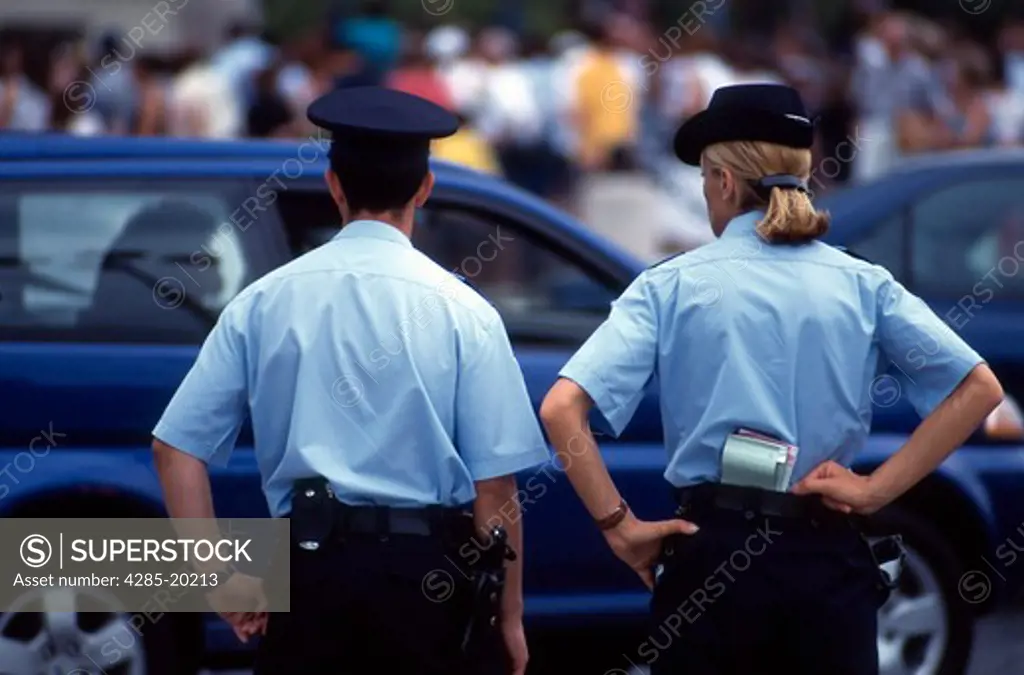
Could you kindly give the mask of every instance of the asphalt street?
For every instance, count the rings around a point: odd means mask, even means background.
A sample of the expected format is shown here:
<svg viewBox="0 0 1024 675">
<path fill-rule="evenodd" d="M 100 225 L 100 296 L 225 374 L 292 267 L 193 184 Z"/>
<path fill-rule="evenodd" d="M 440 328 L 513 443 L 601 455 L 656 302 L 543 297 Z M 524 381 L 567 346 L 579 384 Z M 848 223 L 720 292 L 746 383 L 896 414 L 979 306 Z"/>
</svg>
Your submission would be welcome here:
<svg viewBox="0 0 1024 675">
<path fill-rule="evenodd" d="M 987 617 L 979 621 L 971 665 L 966 675 L 1017 675 L 1024 672 L 1024 608 Z M 203 675 L 251 675 L 251 671 L 243 670 L 203 673 Z"/>
</svg>

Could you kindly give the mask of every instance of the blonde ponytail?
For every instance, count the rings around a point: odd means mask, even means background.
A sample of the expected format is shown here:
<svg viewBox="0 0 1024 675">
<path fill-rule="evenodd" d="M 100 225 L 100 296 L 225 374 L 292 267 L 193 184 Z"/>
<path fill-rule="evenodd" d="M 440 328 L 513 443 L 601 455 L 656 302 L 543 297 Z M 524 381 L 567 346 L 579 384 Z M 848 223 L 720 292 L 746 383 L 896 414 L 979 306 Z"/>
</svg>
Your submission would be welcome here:
<svg viewBox="0 0 1024 675">
<path fill-rule="evenodd" d="M 771 187 L 767 202 L 754 186 L 759 179 L 774 175 L 794 175 L 805 181 L 810 177 L 811 155 L 809 150 L 796 149 L 769 143 L 745 141 L 715 144 L 705 150 L 704 157 L 709 164 L 731 171 L 740 184 L 740 206 L 745 209 L 764 210 L 764 216 L 757 226 L 757 233 L 765 240 L 771 243 L 797 244 L 812 241 L 824 235 L 829 227 L 829 214 L 815 210 L 808 191 L 788 187 Z"/>
</svg>

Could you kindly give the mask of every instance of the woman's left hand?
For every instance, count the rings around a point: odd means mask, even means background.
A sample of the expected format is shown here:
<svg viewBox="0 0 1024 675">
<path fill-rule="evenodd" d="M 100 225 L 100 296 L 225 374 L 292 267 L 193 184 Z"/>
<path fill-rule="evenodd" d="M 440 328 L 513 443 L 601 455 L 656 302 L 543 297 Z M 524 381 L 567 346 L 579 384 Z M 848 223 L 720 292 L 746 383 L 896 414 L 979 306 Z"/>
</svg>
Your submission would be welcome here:
<svg viewBox="0 0 1024 675">
<path fill-rule="evenodd" d="M 868 515 L 877 511 L 886 504 L 877 493 L 869 477 L 859 475 L 847 468 L 833 461 L 827 461 L 819 465 L 793 487 L 792 492 L 798 495 L 818 494 L 822 496 L 823 503 L 830 508 L 845 513 L 856 513 L 862 515 Z"/>
</svg>

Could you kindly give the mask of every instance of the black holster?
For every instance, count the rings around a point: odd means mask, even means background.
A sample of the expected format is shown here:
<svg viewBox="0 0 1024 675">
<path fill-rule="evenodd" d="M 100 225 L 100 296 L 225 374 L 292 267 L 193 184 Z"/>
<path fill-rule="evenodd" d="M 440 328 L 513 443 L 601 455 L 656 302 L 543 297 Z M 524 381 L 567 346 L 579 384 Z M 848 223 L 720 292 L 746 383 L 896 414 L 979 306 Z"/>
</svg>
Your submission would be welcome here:
<svg viewBox="0 0 1024 675">
<path fill-rule="evenodd" d="M 897 587 L 905 563 L 906 553 L 900 535 L 892 535 L 877 538 L 868 539 L 868 545 L 873 561 L 878 568 L 881 583 L 885 590 L 891 591 Z"/>
<path fill-rule="evenodd" d="M 505 562 L 515 560 L 516 554 L 507 542 L 507 533 L 502 527 L 498 526 L 491 529 L 489 539 L 479 558 L 470 568 L 470 578 L 473 589 L 471 613 L 463 636 L 462 647 L 463 653 L 473 662 L 494 660 L 495 644 L 504 654 L 503 645 L 500 639 L 487 639 L 499 636 L 501 603 L 505 584 Z"/>
<path fill-rule="evenodd" d="M 296 481 L 290 516 L 290 529 L 293 542 L 303 549 L 313 551 L 322 547 L 328 543 L 335 528 L 336 501 L 329 483 L 324 477 L 315 477 Z"/>
</svg>

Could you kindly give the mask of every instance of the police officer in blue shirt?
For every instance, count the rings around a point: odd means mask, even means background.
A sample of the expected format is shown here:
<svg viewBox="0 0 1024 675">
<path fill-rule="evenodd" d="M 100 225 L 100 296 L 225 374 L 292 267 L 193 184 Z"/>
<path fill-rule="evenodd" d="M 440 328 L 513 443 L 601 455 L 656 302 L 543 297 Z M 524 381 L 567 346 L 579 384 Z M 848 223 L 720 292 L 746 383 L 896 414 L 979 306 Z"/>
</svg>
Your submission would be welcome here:
<svg viewBox="0 0 1024 675">
<path fill-rule="evenodd" d="M 273 675 L 380 671 L 413 674 L 524 672 L 527 656 L 522 624 L 521 537 L 514 473 L 544 462 L 550 457 L 500 316 L 484 297 L 411 246 L 414 213 L 428 198 L 435 180 L 428 166 L 430 140 L 455 133 L 458 121 L 444 109 L 412 95 L 371 87 L 332 92 L 311 104 L 308 118 L 334 135 L 326 181 L 345 224 L 331 241 L 254 282 L 228 304 L 154 431 L 154 449 L 170 516 L 180 518 L 214 517 L 206 464 L 226 461 L 248 412 L 253 426 L 256 458 L 271 515 L 292 518 L 290 613 L 227 614 L 241 639 L 262 632 L 255 673 Z M 501 524 L 515 559 L 501 572 L 506 547 L 500 548 L 498 567 L 476 575 L 479 560 L 492 559 L 492 540 L 475 534 L 494 531 Z M 482 599 L 478 590 L 489 582 L 493 590 Z M 504 573 L 504 592 L 492 583 Z"/>
<path fill-rule="evenodd" d="M 780 85 L 743 85 L 717 89 L 708 108 L 685 122 L 675 138 L 675 152 L 686 164 L 700 166 L 715 242 L 647 269 L 616 300 L 608 318 L 567 364 L 542 405 L 541 416 L 559 456 L 571 455 L 567 475 L 612 548 L 653 589 L 651 630 L 632 661 L 651 664 L 652 673 L 868 675 L 878 673 L 876 611 L 888 593 L 871 548 L 853 524 L 890 503 L 922 479 L 974 431 L 1001 400 L 1001 386 L 979 356 L 884 269 L 816 240 L 828 230 L 828 215 L 814 210 L 805 184 L 810 175 L 813 126 L 796 91 Z M 594 411 L 616 436 L 624 429 L 656 375 L 668 458 L 665 476 L 680 506 L 675 519 L 647 523 L 635 517 L 616 489 L 596 447 L 587 416 Z M 848 468 L 869 434 L 875 378 L 890 364 L 903 392 L 925 420 L 900 450 L 868 476 L 856 475 Z"/>
</svg>

